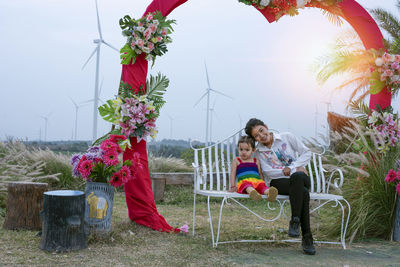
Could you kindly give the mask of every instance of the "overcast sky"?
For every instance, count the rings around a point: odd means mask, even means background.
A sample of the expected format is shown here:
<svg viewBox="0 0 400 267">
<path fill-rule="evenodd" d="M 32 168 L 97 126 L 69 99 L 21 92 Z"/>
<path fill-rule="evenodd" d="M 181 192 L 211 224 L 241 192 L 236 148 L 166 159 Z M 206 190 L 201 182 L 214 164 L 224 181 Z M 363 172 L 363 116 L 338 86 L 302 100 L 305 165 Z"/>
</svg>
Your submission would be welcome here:
<svg viewBox="0 0 400 267">
<path fill-rule="evenodd" d="M 327 102 L 331 103 L 330 110 L 343 114 L 348 92 L 331 94 L 332 85 L 319 88 L 310 66 L 319 56 L 324 55 L 339 33 L 351 27 L 345 22 L 341 28 L 335 26 L 317 9 L 303 9 L 297 17 L 284 17 L 270 25 L 258 11 L 235 0 L 191 0 L 172 12 L 169 17 L 177 21 L 172 36 L 174 42 L 168 45 L 168 53 L 158 58 L 149 73 L 161 72 L 171 80 L 165 96 L 167 102 L 157 123 L 159 131 L 157 141 L 164 138 L 205 140 L 206 99 L 193 106 L 205 92 L 206 82 L 204 63 L 206 61 L 212 88 L 231 96 L 234 100 L 218 95 L 211 95 L 211 105 L 215 104 L 211 139 L 219 140 L 230 135 L 245 125 L 249 118 L 257 117 L 263 120 L 272 128 L 282 131 L 288 130 L 302 137 L 314 137 L 316 133 L 326 133 L 326 122 Z M 94 98 L 95 57 L 82 71 L 83 65 L 95 47 L 93 40 L 98 38 L 95 5 L 94 0 L 71 0 L 67 1 L 47 0 L 0 0 L 0 90 L 1 94 L 0 117 L 0 139 L 4 140 L 8 136 L 32 140 L 45 139 L 45 120 L 40 116 L 48 116 L 47 140 L 72 140 L 75 118 L 75 109 L 69 97 L 79 103 Z M 98 0 L 103 39 L 118 48 L 122 47 L 125 41 L 118 24 L 119 18 L 128 14 L 134 18 L 140 17 L 151 0 Z M 100 64 L 100 79 L 104 79 L 100 98 L 104 100 L 113 98 L 117 91 L 121 73 L 118 53 L 102 45 Z M 78 140 L 91 140 L 92 133 L 93 103 L 80 107 L 78 115 Z M 360 4 L 366 8 L 382 7 L 400 16 L 392 0 L 359 0 Z M 110 130 L 110 125 L 99 118 L 98 136 Z M 399 99 L 393 101 L 394 110 L 399 110 Z"/>
</svg>

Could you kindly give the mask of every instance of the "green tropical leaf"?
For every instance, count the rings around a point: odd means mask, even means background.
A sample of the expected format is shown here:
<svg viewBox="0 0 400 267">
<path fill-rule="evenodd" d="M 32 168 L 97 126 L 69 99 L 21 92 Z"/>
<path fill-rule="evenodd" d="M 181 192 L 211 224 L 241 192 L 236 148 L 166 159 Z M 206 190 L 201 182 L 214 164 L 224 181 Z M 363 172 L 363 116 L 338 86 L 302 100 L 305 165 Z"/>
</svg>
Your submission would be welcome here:
<svg viewBox="0 0 400 267">
<path fill-rule="evenodd" d="M 400 53 L 400 35 L 398 38 L 393 41 L 389 49 L 389 53 L 393 54 L 397 54 Z"/>
<path fill-rule="evenodd" d="M 383 80 L 382 82 L 380 78 L 380 73 L 376 70 L 371 74 L 369 84 L 370 82 L 370 93 L 373 94 L 377 94 L 382 91 L 386 84 Z"/>
<path fill-rule="evenodd" d="M 101 144 L 102 142 L 110 137 L 110 135 L 121 135 L 121 130 L 119 129 L 114 129 L 112 130 L 101 137 L 100 137 L 96 140 L 93 142 L 92 146 L 97 146 Z"/>
<path fill-rule="evenodd" d="M 99 113 L 103 119 L 109 122 L 114 122 L 115 107 L 114 109 L 112 100 L 107 100 L 106 103 L 98 108 L 99 112 Z"/>
<path fill-rule="evenodd" d="M 127 65 L 128 63 L 129 65 L 132 59 L 132 63 L 133 65 L 135 61 L 137 56 L 136 52 L 132 49 L 128 43 L 121 48 L 120 53 L 121 64 Z"/>
</svg>

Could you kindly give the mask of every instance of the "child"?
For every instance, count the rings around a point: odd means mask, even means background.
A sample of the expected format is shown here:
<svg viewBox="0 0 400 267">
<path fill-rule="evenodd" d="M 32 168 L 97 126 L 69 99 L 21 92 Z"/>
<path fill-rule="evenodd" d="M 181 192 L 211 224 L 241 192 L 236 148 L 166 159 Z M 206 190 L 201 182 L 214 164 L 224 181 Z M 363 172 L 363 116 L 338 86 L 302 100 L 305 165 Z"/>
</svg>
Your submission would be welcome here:
<svg viewBox="0 0 400 267">
<path fill-rule="evenodd" d="M 264 181 L 259 162 L 256 158 L 251 158 L 252 153 L 255 151 L 255 145 L 254 141 L 251 137 L 245 136 L 241 136 L 238 142 L 239 157 L 233 160 L 230 177 L 231 185 L 229 192 L 233 192 L 237 191 L 239 193 L 245 194 L 245 193 L 249 194 L 251 199 L 256 200 L 261 200 L 262 198 L 261 194 L 268 195 L 267 200 L 271 202 L 275 201 L 278 194 L 278 190 L 274 187 L 267 187 Z"/>
</svg>

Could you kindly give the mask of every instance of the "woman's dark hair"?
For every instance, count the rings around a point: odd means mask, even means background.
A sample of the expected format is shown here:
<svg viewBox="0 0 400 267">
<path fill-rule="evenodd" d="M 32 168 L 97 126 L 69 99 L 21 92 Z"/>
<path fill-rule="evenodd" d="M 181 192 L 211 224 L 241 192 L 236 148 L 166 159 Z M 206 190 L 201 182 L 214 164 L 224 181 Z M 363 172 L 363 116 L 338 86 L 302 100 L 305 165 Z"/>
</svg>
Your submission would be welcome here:
<svg viewBox="0 0 400 267">
<path fill-rule="evenodd" d="M 238 147 L 240 143 L 244 143 L 249 144 L 254 150 L 255 148 L 255 142 L 253 138 L 249 136 L 241 136 L 238 141 Z"/>
<path fill-rule="evenodd" d="M 265 126 L 265 123 L 262 121 L 256 118 L 254 118 L 250 119 L 247 123 L 245 128 L 245 132 L 248 136 L 252 137 L 251 133 L 253 128 L 256 126 L 261 125 L 261 126 Z"/>
</svg>

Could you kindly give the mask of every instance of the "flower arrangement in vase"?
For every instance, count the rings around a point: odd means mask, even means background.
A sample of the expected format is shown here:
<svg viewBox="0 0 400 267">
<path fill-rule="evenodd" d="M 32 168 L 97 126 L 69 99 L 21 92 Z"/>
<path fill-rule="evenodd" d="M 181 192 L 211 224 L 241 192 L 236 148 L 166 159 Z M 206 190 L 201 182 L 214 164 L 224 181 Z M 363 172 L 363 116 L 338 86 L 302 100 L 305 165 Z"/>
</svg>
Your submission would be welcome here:
<svg viewBox="0 0 400 267">
<path fill-rule="evenodd" d="M 121 135 L 110 135 L 109 138 L 102 141 L 99 146 L 94 145 L 89 148 L 86 153 L 72 155 L 71 164 L 73 167 L 73 175 L 76 177 L 80 177 L 85 180 L 92 182 L 104 183 L 108 183 L 115 187 L 118 187 L 135 178 L 137 170 L 141 168 L 141 164 L 139 160 L 139 154 L 135 153 L 132 161 L 128 160 L 122 162 L 120 156 L 129 144 L 125 136 Z"/>
</svg>

